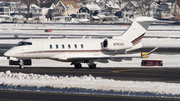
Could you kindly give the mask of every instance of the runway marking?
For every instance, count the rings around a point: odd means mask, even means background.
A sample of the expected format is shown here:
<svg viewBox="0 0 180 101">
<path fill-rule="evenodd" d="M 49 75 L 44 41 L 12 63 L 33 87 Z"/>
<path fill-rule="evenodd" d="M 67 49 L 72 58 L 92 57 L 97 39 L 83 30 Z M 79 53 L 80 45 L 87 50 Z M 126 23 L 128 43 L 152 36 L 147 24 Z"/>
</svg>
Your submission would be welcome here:
<svg viewBox="0 0 180 101">
<path fill-rule="evenodd" d="M 116 73 L 129 71 L 134 71 L 141 70 L 145 70 L 143 69 L 128 69 L 126 70 L 119 70 L 111 71 L 109 72 Z M 146 70 L 150 70 L 152 69 L 148 69 Z"/>
</svg>

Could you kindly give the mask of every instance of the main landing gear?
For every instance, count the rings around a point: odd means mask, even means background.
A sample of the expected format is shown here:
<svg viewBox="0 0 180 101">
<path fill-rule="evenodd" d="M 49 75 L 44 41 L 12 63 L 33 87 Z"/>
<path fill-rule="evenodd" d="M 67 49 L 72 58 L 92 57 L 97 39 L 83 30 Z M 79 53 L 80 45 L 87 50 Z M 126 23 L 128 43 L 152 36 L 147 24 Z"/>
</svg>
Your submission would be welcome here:
<svg viewBox="0 0 180 101">
<path fill-rule="evenodd" d="M 93 61 L 89 62 L 91 61 L 87 62 L 84 62 L 88 64 L 86 65 L 88 65 L 90 69 L 96 69 L 96 65 Z M 74 65 L 75 68 L 78 69 L 82 68 L 82 66 L 80 62 L 72 62 L 71 65 Z"/>
<path fill-rule="evenodd" d="M 96 64 L 92 61 L 88 62 L 87 61 L 87 65 L 88 65 L 90 69 L 96 69 Z"/>
<path fill-rule="evenodd" d="M 74 67 L 78 69 L 82 68 L 82 67 L 81 63 L 77 62 L 79 63 L 75 63 L 74 66 Z"/>
</svg>

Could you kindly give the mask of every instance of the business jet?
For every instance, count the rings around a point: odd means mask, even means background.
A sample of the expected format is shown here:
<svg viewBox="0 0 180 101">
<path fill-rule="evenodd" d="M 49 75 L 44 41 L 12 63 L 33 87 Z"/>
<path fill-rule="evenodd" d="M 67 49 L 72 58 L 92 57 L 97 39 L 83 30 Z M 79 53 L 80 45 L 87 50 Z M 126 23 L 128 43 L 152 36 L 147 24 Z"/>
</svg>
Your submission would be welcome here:
<svg viewBox="0 0 180 101">
<path fill-rule="evenodd" d="M 120 62 L 127 59 L 130 60 L 133 58 L 137 58 L 148 57 L 146 56 L 150 53 L 146 53 L 142 56 L 132 56 L 126 53 L 128 52 L 143 47 L 143 43 L 142 45 L 141 40 L 142 39 L 151 23 L 152 23 L 158 20 L 148 17 L 137 17 L 133 22 L 129 28 L 121 35 L 117 36 L 113 36 L 112 38 L 104 38 L 99 39 L 87 38 L 83 38 L 71 39 L 73 38 L 54 39 L 48 38 L 50 39 L 28 39 L 21 41 L 16 45 L 3 54 L 5 55 L 4 56 L 8 57 L 10 66 L 11 65 L 19 65 L 19 68 L 24 68 L 24 65 L 30 65 L 32 64 L 31 59 L 49 59 L 66 62 L 70 62 L 75 68 L 80 68 L 82 67 L 81 63 L 86 63 L 89 67 L 90 69 L 94 69 L 96 68 L 96 64 L 94 62 L 108 63 L 110 61 L 108 60 Z"/>
</svg>

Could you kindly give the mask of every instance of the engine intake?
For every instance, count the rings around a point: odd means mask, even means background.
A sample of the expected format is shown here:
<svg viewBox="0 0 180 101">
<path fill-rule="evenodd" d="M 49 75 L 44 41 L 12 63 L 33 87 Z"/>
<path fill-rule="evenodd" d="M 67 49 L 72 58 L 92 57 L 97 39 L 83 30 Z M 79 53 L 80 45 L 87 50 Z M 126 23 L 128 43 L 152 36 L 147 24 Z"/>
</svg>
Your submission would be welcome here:
<svg viewBox="0 0 180 101">
<path fill-rule="evenodd" d="M 108 40 L 106 38 L 103 43 L 103 47 L 105 47 L 105 49 L 108 45 Z"/>
</svg>

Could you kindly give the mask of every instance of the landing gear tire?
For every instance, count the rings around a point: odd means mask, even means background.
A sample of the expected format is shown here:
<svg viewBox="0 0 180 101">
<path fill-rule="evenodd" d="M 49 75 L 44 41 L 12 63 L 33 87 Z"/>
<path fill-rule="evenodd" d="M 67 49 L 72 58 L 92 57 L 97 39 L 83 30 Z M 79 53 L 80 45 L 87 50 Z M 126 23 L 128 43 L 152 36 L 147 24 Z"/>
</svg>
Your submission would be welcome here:
<svg viewBox="0 0 180 101">
<path fill-rule="evenodd" d="M 89 68 L 92 69 L 96 69 L 96 64 L 92 64 L 94 65 L 90 65 Z"/>
<path fill-rule="evenodd" d="M 82 68 L 82 65 L 80 63 L 76 63 L 75 65 L 74 63 L 74 66 L 77 70 L 78 69 Z"/>
<path fill-rule="evenodd" d="M 22 69 L 25 67 L 23 65 L 19 65 L 19 68 Z"/>
<path fill-rule="evenodd" d="M 24 64 L 23 60 L 20 59 L 19 62 L 19 68 L 22 69 L 24 68 Z"/>
</svg>

